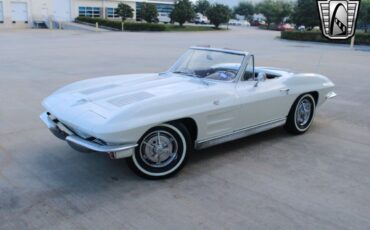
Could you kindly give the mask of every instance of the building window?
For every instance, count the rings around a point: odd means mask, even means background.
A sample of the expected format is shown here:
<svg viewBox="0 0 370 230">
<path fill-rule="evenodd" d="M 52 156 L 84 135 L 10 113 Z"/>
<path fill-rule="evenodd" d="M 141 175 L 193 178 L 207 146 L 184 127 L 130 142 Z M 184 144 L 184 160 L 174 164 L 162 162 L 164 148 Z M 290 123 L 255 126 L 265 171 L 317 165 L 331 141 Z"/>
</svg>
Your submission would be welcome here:
<svg viewBox="0 0 370 230">
<path fill-rule="evenodd" d="M 109 18 L 120 18 L 119 14 L 118 13 L 118 9 L 116 8 L 106 8 L 107 16 Z"/>
<path fill-rule="evenodd" d="M 90 17 L 95 18 L 100 17 L 100 13 L 101 9 L 98 7 L 79 7 L 79 16 Z"/>
<path fill-rule="evenodd" d="M 158 13 L 165 13 L 169 15 L 170 15 L 174 7 L 174 5 L 166 4 L 156 4 Z"/>
</svg>

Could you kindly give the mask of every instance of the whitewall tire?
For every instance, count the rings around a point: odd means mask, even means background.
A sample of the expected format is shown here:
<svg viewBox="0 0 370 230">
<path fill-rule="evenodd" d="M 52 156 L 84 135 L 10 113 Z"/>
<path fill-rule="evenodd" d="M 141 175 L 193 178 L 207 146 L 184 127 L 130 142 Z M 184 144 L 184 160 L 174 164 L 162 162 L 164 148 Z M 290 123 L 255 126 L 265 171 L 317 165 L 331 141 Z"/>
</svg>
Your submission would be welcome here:
<svg viewBox="0 0 370 230">
<path fill-rule="evenodd" d="M 172 124 L 161 124 L 147 131 L 138 142 L 138 147 L 136 147 L 135 152 L 132 157 L 127 159 L 129 167 L 139 176 L 149 179 L 160 179 L 169 177 L 175 174 L 183 168 L 186 163 L 189 151 L 191 148 L 191 139 L 189 133 L 184 125 L 180 123 L 174 123 Z"/>
<path fill-rule="evenodd" d="M 297 98 L 290 110 L 285 127 L 288 132 L 295 134 L 301 134 L 306 132 L 310 127 L 314 117 L 316 108 L 316 103 L 314 97 L 310 94 L 304 94 Z"/>
</svg>

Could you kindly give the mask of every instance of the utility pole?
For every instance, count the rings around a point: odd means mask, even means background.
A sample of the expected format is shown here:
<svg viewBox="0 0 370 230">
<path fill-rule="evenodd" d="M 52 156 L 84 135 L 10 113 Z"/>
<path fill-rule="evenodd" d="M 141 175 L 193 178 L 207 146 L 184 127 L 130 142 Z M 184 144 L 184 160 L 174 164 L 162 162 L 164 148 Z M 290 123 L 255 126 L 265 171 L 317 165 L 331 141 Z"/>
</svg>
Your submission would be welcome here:
<svg viewBox="0 0 370 230">
<path fill-rule="evenodd" d="M 350 44 L 350 47 L 353 48 L 354 46 L 355 39 L 355 35 L 353 36 L 352 36 Z"/>
</svg>

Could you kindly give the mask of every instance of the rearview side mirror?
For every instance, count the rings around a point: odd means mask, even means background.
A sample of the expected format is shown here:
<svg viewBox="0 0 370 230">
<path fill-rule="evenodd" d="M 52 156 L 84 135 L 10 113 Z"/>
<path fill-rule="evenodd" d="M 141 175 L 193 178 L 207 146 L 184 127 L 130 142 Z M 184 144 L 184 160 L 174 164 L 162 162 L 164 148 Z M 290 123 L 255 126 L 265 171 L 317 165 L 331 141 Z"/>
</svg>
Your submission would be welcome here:
<svg viewBox="0 0 370 230">
<path fill-rule="evenodd" d="M 260 84 L 258 83 L 261 82 L 265 81 L 267 77 L 266 78 L 266 73 L 262 72 L 259 72 L 256 79 L 255 87 L 256 87 Z"/>
</svg>

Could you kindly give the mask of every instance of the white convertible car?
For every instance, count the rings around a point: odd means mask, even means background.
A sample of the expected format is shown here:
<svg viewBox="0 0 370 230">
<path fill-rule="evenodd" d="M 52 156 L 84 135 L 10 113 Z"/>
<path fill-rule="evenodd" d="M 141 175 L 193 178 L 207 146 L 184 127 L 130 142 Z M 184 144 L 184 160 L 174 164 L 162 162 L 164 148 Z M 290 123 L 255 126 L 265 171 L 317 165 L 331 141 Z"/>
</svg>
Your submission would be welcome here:
<svg viewBox="0 0 370 230">
<path fill-rule="evenodd" d="M 151 179 L 167 177 L 173 175 L 183 167 L 190 152 L 237 139 L 283 125 L 290 133 L 301 134 L 308 130 L 314 117 L 316 108 L 336 95 L 333 90 L 334 84 L 325 76 L 309 73 L 296 73 L 280 69 L 254 66 L 254 56 L 246 52 L 223 49 L 192 47 L 168 71 L 157 74 L 142 74 L 113 76 L 80 81 L 61 88 L 42 102 L 46 112 L 41 114 L 41 118 L 55 136 L 66 141 L 76 150 L 105 153 L 115 159 L 126 158 L 130 167 L 136 174 Z"/>
</svg>

